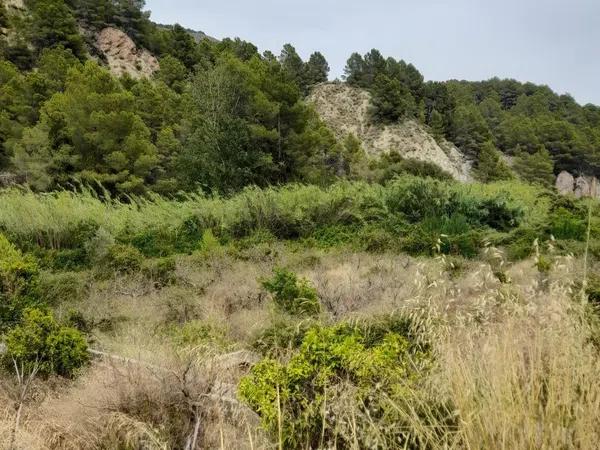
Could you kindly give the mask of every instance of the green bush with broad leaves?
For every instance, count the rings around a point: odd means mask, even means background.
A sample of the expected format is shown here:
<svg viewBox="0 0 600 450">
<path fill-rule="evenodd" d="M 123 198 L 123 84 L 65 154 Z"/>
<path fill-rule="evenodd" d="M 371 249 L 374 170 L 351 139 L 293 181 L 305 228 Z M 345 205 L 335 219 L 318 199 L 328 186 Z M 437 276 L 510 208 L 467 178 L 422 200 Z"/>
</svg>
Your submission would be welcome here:
<svg viewBox="0 0 600 450">
<path fill-rule="evenodd" d="M 14 364 L 28 372 L 34 371 L 43 376 L 48 376 L 54 374 L 65 377 L 73 377 L 81 367 L 89 361 L 87 342 L 81 332 L 73 328 L 60 326 L 51 314 L 36 308 L 24 310 L 22 321 L 5 335 L 6 353 L 3 358 L 5 365 L 10 366 Z"/>
<path fill-rule="evenodd" d="M 405 399 L 409 394 L 411 384 L 416 383 L 431 364 L 431 358 L 427 345 L 418 342 L 408 319 L 394 318 L 373 327 L 347 323 L 330 326 L 315 325 L 306 331 L 299 347 L 290 357 L 282 360 L 267 357 L 253 367 L 250 374 L 241 381 L 239 388 L 241 398 L 255 411 L 259 414 L 266 429 L 280 436 L 284 448 L 317 448 L 327 442 L 336 442 L 340 449 L 351 445 L 351 432 L 344 433 L 344 421 L 354 414 L 356 422 L 354 426 L 367 428 L 366 418 L 388 426 L 382 432 L 394 434 L 390 439 L 402 445 L 408 444 L 407 437 L 402 430 L 401 419 L 387 404 L 386 399 Z M 348 417 L 332 417 L 337 406 L 344 405 Z M 351 412 L 344 400 L 349 400 L 356 410 Z M 377 443 L 359 442 L 361 447 L 366 448 Z"/>
<path fill-rule="evenodd" d="M 2 235 L 0 235 L 0 331 L 9 327 L 15 324 L 20 320 L 23 310 L 28 307 L 39 304 L 38 288 L 39 276 L 39 270 L 36 262 L 34 258 L 28 255 L 23 254 Z"/>
<path fill-rule="evenodd" d="M 284 312 L 293 315 L 305 315 L 309 316 L 318 314 L 321 310 L 316 289 L 312 285 L 308 279 L 300 278 L 294 273 L 284 269 L 276 269 L 272 278 L 262 282 L 263 287 L 273 295 L 273 299 L 278 308 Z"/>
</svg>

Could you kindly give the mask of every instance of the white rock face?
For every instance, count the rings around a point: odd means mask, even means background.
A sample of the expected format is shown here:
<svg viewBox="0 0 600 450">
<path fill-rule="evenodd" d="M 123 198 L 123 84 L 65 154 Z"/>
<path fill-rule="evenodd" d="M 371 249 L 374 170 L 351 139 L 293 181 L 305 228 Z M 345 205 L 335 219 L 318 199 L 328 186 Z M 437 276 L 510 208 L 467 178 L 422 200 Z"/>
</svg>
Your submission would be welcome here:
<svg viewBox="0 0 600 450">
<path fill-rule="evenodd" d="M 556 182 L 556 189 L 560 194 L 565 195 L 571 194 L 574 192 L 575 184 L 575 179 L 570 173 L 566 171 L 562 171 L 558 176 Z"/>
<path fill-rule="evenodd" d="M 132 39 L 124 32 L 115 28 L 109 27 L 102 30 L 97 36 L 96 44 L 98 49 L 104 54 L 108 63 L 111 73 L 117 76 L 128 74 L 132 77 L 137 79 L 145 77 L 151 77 L 159 68 L 158 60 L 148 51 L 144 49 L 138 49 Z"/>
<path fill-rule="evenodd" d="M 312 103 L 323 120 L 332 130 L 338 139 L 342 140 L 349 134 L 353 134 L 358 138 L 366 152 L 371 155 L 375 155 L 396 151 L 405 158 L 412 158 L 436 164 L 443 169 L 451 174 L 458 180 L 467 182 L 471 180 L 469 163 L 455 146 L 447 142 L 439 143 L 428 133 L 426 128 L 417 122 L 412 120 L 403 123 L 382 126 L 371 124 L 369 112 L 370 104 L 370 94 L 364 90 L 349 86 L 343 83 L 324 83 L 316 86 L 307 100 Z"/>
<path fill-rule="evenodd" d="M 555 186 L 558 192 L 563 195 L 573 195 L 577 198 L 589 197 L 600 198 L 600 182 L 596 177 L 582 176 L 575 178 L 568 172 L 564 171 L 558 175 Z"/>
<path fill-rule="evenodd" d="M 24 0 L 5 0 L 5 2 L 4 2 L 7 7 L 12 7 L 18 9 L 25 9 Z"/>
</svg>

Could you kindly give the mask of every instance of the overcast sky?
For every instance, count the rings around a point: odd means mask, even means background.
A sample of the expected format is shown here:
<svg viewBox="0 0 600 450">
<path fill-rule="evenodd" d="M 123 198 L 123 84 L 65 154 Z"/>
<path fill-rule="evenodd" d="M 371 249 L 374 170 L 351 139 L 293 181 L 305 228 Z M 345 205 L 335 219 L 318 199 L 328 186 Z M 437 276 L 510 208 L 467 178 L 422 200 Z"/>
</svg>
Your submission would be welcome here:
<svg viewBox="0 0 600 450">
<path fill-rule="evenodd" d="M 154 21 L 162 23 L 177 23 L 206 33 L 217 38 L 240 37 L 257 45 L 261 51 L 268 49 L 278 54 L 284 43 L 291 42 L 305 59 L 317 49 L 326 56 L 332 68 L 332 78 L 342 75 L 345 62 L 353 51 L 364 53 L 375 47 L 385 55 L 413 63 L 428 80 L 464 79 L 481 80 L 494 76 L 514 78 L 548 85 L 559 93 L 570 93 L 579 102 L 600 104 L 600 0 L 327 0 L 213 0 L 204 2 L 197 0 L 147 0 L 147 8 L 152 11 Z"/>
</svg>

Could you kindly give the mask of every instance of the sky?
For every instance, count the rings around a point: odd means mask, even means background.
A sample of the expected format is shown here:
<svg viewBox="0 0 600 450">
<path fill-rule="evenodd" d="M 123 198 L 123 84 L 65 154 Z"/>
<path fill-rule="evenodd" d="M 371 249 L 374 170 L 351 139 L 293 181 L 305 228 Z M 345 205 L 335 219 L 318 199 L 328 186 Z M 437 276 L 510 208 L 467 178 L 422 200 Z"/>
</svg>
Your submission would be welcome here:
<svg viewBox="0 0 600 450">
<path fill-rule="evenodd" d="M 277 54 L 285 43 L 292 43 L 305 60 L 313 51 L 320 51 L 326 56 L 332 69 L 331 78 L 340 77 L 348 57 L 354 52 L 365 53 L 375 47 L 385 55 L 413 63 L 428 80 L 446 80 L 451 79 L 482 80 L 497 76 L 548 85 L 558 93 L 570 93 L 580 104 L 591 103 L 600 105 L 600 0 L 308 0 L 214 0 L 206 2 L 195 0 L 146 0 L 155 22 L 170 24 L 176 23 L 208 34 L 216 38 L 238 37 L 256 44 L 261 51 L 270 50 Z"/>
</svg>

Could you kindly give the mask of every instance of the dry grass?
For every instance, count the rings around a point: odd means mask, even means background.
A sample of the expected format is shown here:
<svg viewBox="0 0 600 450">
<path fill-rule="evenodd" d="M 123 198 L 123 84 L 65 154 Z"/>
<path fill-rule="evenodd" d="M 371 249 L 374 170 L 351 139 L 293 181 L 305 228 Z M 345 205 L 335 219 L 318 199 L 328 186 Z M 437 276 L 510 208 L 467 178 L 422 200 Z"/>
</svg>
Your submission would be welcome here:
<svg viewBox="0 0 600 450">
<path fill-rule="evenodd" d="M 248 348 L 257 332 L 270 326 L 277 317 L 256 280 L 269 275 L 275 266 L 286 266 L 314 281 L 327 311 L 325 321 L 364 317 L 405 310 L 426 320 L 433 339 L 437 366 L 420 391 L 414 393 L 414 409 L 392 403 L 406 419 L 411 433 L 433 448 L 490 449 L 570 448 L 595 449 L 600 441 L 600 358 L 589 342 L 590 333 L 578 301 L 573 302 L 572 281 L 577 278 L 581 263 L 570 258 L 558 258 L 550 274 L 540 274 L 530 260 L 505 269 L 512 283 L 502 285 L 487 262 L 468 262 L 459 274 L 448 270 L 448 261 L 416 259 L 400 255 L 374 255 L 358 253 L 307 251 L 292 252 L 279 245 L 268 255 L 257 252 L 241 259 L 224 253 L 178 258 L 178 284 L 160 290 L 148 287 L 142 278 L 118 279 L 93 284 L 89 298 L 80 304 L 61 306 L 65 310 L 74 306 L 94 321 L 114 321 L 113 329 L 95 332 L 97 347 L 144 363 L 97 362 L 73 384 L 55 386 L 27 405 L 18 440 L 21 449 L 184 448 L 198 429 L 197 448 L 271 448 L 267 438 L 260 431 L 255 417 L 236 402 L 235 386 L 248 367 L 238 360 L 230 364 L 213 358 L 219 352 Z M 231 345 L 225 349 L 212 346 L 178 347 L 164 330 L 166 326 L 180 326 L 192 320 L 224 330 Z M 336 410 L 345 433 L 367 433 L 390 449 L 395 443 L 385 442 L 376 422 L 361 419 L 349 393 L 329 409 Z M 15 415 L 0 391 L 0 448 Z M 454 418 L 452 427 L 440 422 L 439 411 L 427 411 L 432 397 L 448 406 L 447 414 Z"/>
</svg>

